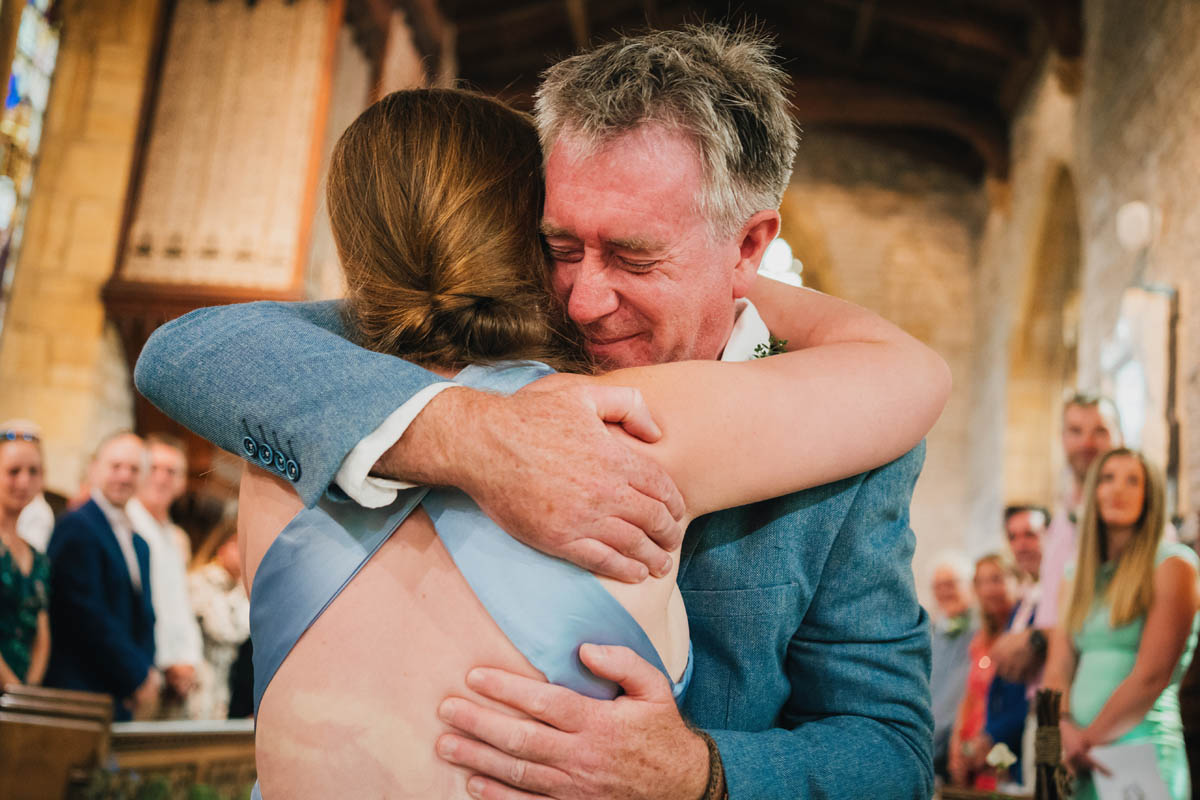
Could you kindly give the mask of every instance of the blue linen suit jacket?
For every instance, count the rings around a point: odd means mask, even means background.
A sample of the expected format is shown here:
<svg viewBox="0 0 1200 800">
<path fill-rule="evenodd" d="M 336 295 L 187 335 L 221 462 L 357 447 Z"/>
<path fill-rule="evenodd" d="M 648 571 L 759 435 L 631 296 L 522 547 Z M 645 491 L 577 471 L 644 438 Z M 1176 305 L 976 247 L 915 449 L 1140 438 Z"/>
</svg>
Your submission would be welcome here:
<svg viewBox="0 0 1200 800">
<path fill-rule="evenodd" d="M 910 565 L 915 539 L 908 525 L 909 500 L 923 460 L 923 444 L 889 465 L 848 479 L 781 498 L 708 515 L 693 522 L 682 546 L 679 582 L 689 614 L 696 670 L 684 707 L 685 716 L 714 736 L 725 764 L 730 800 L 779 800 L 799 798 L 928 798 L 932 795 L 929 621 L 917 602 Z M 302 499 L 311 506 L 331 484 L 345 455 L 407 398 L 441 378 L 393 357 L 361 350 L 348 342 L 339 303 L 263 303 L 202 309 L 161 327 L 149 340 L 134 371 L 138 390 L 166 413 L 214 443 L 291 479 Z"/>
<path fill-rule="evenodd" d="M 99 506 L 92 501 L 59 519 L 46 549 L 51 563 L 51 600 L 50 605 L 51 653 L 44 683 L 50 687 L 107 693 L 114 697 L 115 719 L 124 720 L 131 716 L 122 703 L 145 679 L 154 659 L 154 614 L 151 603 L 149 550 L 145 541 L 135 533 L 133 540 L 143 586 L 140 592 L 133 586 L 129 570 L 113 529 Z"/>
</svg>

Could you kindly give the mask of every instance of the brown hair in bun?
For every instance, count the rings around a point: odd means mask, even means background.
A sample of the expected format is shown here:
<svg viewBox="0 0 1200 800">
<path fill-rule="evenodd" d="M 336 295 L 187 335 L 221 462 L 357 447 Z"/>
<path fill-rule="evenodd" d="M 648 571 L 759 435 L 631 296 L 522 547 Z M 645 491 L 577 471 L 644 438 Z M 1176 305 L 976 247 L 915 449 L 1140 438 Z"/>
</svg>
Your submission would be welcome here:
<svg viewBox="0 0 1200 800">
<path fill-rule="evenodd" d="M 455 368 L 469 363 L 532 358 L 560 367 L 577 369 L 585 363 L 578 334 L 549 292 L 549 262 L 538 229 L 544 195 L 538 138 L 530 118 L 493 99 L 457 89 L 419 89 L 392 93 L 366 109 L 345 131 L 335 147 L 329 168 L 327 199 L 333 232 L 348 287 L 348 313 L 364 347 L 435 366 Z"/>
</svg>

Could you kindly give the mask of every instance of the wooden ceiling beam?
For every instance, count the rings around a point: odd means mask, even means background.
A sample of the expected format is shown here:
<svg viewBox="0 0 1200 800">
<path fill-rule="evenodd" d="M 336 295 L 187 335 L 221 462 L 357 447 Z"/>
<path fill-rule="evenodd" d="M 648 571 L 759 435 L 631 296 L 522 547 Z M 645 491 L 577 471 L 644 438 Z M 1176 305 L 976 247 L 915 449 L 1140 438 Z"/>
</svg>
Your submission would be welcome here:
<svg viewBox="0 0 1200 800">
<path fill-rule="evenodd" d="M 1030 0 L 1029 5 L 1042 21 L 1046 29 L 1051 46 L 1061 56 L 1068 59 L 1078 58 L 1082 55 L 1084 41 L 1082 0 Z"/>
<path fill-rule="evenodd" d="M 878 4 L 874 10 L 880 20 L 919 33 L 956 43 L 964 47 L 1008 59 L 1018 58 L 1027 54 L 1027 43 L 1012 30 L 998 21 L 988 22 L 981 21 L 977 13 L 969 16 L 957 15 L 922 3 L 906 2 Z M 834 5 L 857 10 L 861 7 L 861 0 L 823 0 Z"/>
<path fill-rule="evenodd" d="M 793 101 L 800 124 L 823 123 L 858 125 L 870 127 L 893 127 L 936 130 L 949 133 L 968 142 L 982 158 L 990 176 L 1006 180 L 1009 170 L 1009 143 L 1006 123 L 999 114 L 984 114 L 938 99 L 886 86 L 845 80 L 799 79 L 793 81 Z"/>
<path fill-rule="evenodd" d="M 587 0 L 564 0 L 567 15 L 576 50 L 580 50 L 586 47 L 590 38 L 589 21 L 587 6 Z"/>
</svg>

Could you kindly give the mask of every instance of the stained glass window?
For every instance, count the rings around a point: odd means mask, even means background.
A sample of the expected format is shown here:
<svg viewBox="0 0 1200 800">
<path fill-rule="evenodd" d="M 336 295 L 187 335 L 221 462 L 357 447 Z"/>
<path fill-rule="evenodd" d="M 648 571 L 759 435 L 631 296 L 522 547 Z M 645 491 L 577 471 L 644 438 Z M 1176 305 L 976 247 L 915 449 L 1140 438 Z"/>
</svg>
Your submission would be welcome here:
<svg viewBox="0 0 1200 800">
<path fill-rule="evenodd" d="M 0 277 L 0 324 L 9 293 L 19 250 L 25 216 L 33 186 L 35 166 L 53 73 L 58 55 L 59 33 L 53 12 L 54 0 L 27 0 L 19 24 L 15 52 L 0 114 Z"/>
</svg>

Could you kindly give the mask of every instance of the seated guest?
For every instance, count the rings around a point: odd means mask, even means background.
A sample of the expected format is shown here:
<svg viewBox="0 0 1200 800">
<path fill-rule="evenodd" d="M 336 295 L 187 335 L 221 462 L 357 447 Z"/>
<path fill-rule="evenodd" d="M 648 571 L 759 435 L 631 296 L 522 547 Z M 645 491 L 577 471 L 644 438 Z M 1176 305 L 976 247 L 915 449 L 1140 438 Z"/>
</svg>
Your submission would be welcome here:
<svg viewBox="0 0 1200 800">
<path fill-rule="evenodd" d="M 50 629 L 47 609 L 50 566 L 47 558 L 18 536 L 18 518 L 31 501 L 40 494 L 42 487 L 42 457 L 39 437 L 14 421 L 0 425 L 0 685 L 15 684 L 39 685 L 42 681 L 50 651 Z"/>
<path fill-rule="evenodd" d="M 1198 629 L 1197 556 L 1188 546 L 1164 541 L 1165 491 L 1162 475 L 1138 452 L 1119 448 L 1102 455 L 1089 469 L 1084 489 L 1085 504 L 1078 531 L 1079 551 L 1074 571 L 1063 581 L 1061 622 L 1052 633 L 1045 685 L 1063 692 L 1061 732 L 1064 763 L 1079 779 L 1075 797 L 1090 800 L 1098 795 L 1089 774 L 1097 765 L 1091 756 L 1091 747 L 1116 743 L 1153 742 L 1158 766 L 1172 800 L 1192 797 L 1179 703 L 1179 684 L 1194 654 Z"/>
<path fill-rule="evenodd" d="M 149 550 L 144 540 L 135 533 L 124 508 L 134 495 L 144 469 L 145 451 L 141 438 L 124 431 L 102 440 L 89 468 L 90 499 L 78 509 L 63 516 L 56 525 L 47 551 L 51 564 L 50 622 L 54 635 L 45 683 L 52 687 L 107 693 L 114 697 L 115 720 L 128 720 L 134 712 L 143 715 L 156 706 L 162 678 L 154 667 L 154 616 L 151 599 Z"/>
<path fill-rule="evenodd" d="M 971 641 L 968 650 L 970 660 L 964 695 L 951 737 L 948 759 L 952 785 L 988 790 L 996 789 L 996 776 L 984 761 L 992 744 L 984 731 L 988 695 L 995 669 L 990 653 L 992 645 L 1007 626 L 1016 603 L 1017 570 L 999 553 L 984 555 L 976 562 L 973 584 L 979 607 L 980 628 Z"/>
<path fill-rule="evenodd" d="M 931 641 L 932 649 L 931 687 L 934 722 L 934 773 L 945 781 L 949 778 L 947 757 L 951 733 L 965 689 L 970 656 L 967 648 L 974 637 L 977 625 L 971 608 L 970 563 L 962 554 L 944 553 L 935 561 L 932 576 L 932 590 L 936 605 Z"/>
<path fill-rule="evenodd" d="M 146 437 L 149 471 L 135 498 L 129 502 L 127 510 L 135 531 L 145 539 L 150 551 L 152 595 L 155 617 L 155 642 L 156 664 L 163 673 L 166 685 L 162 708 L 163 716 L 173 717 L 183 713 L 183 702 L 194 685 L 197 667 L 203 659 L 200 631 L 189 596 L 187 570 L 192 551 L 187 534 L 172 521 L 169 515 L 171 504 L 185 492 L 187 481 L 187 459 L 182 441 L 162 434 L 151 434 Z"/>
<path fill-rule="evenodd" d="M 212 532 L 198 550 L 190 578 L 190 589 L 195 615 L 199 620 L 203 641 L 204 662 L 197 676 L 197 685 L 188 698 L 188 716 L 195 719 L 227 719 L 230 700 L 230 673 L 241 646 L 250 637 L 249 600 L 241 579 L 242 573 L 235 524 L 228 519 Z"/>
</svg>

